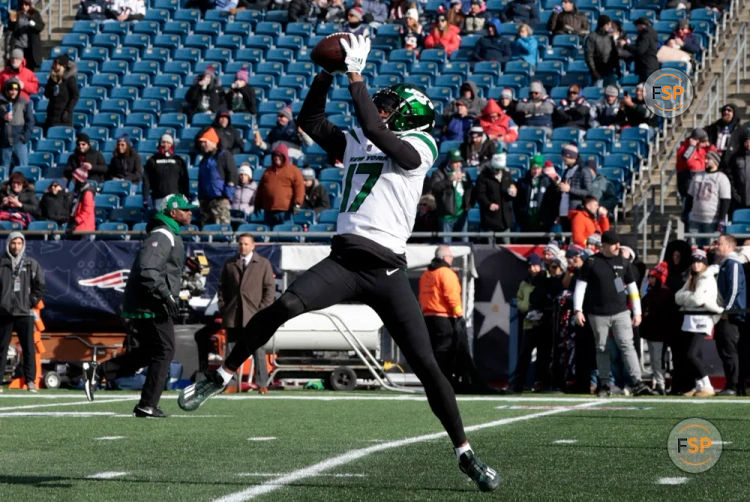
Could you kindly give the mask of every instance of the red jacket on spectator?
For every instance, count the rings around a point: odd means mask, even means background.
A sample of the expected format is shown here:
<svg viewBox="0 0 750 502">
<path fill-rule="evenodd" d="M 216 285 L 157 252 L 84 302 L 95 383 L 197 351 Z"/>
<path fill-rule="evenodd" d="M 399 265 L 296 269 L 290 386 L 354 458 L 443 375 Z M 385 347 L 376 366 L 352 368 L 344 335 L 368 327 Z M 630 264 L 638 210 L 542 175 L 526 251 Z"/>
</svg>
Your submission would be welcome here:
<svg viewBox="0 0 750 502">
<path fill-rule="evenodd" d="M 95 215 L 95 201 L 93 189 L 84 188 L 79 196 L 79 200 L 73 212 L 71 219 L 74 226 L 74 232 L 84 232 L 96 230 Z"/>
<path fill-rule="evenodd" d="M 677 153 L 677 160 L 676 164 L 677 172 L 684 172 L 686 171 L 697 172 L 705 170 L 705 165 L 706 153 L 710 150 L 716 150 L 715 146 L 710 146 L 707 148 L 703 148 L 696 144 L 693 154 L 686 160 L 683 155 L 690 146 L 690 139 L 686 139 L 679 147 Z"/>
<path fill-rule="evenodd" d="M 517 127 L 511 129 L 511 119 L 503 110 L 495 100 L 490 98 L 485 106 L 479 119 L 480 124 L 486 135 L 493 140 L 502 140 L 507 143 L 511 143 L 516 141 L 518 137 Z M 497 117 L 493 119 L 491 115 L 497 113 Z"/>
<path fill-rule="evenodd" d="M 22 84 L 22 89 L 20 95 L 30 101 L 30 95 L 37 94 L 39 89 L 39 82 L 34 72 L 26 68 L 25 58 L 22 62 L 18 70 L 13 69 L 8 58 L 5 63 L 5 67 L 0 74 L 0 90 L 7 80 L 16 77 Z"/>
<path fill-rule="evenodd" d="M 443 48 L 448 56 L 454 51 L 459 48 L 461 39 L 460 34 L 460 28 L 452 24 L 448 24 L 446 29 L 442 32 L 436 25 L 432 27 L 430 33 L 425 40 L 425 48 Z"/>
<path fill-rule="evenodd" d="M 585 248 L 586 246 L 586 239 L 591 235 L 595 233 L 601 234 L 610 229 L 610 223 L 607 216 L 600 216 L 596 220 L 587 208 L 581 207 L 581 209 L 572 210 L 567 214 L 571 224 L 572 242 L 575 244 Z"/>
</svg>

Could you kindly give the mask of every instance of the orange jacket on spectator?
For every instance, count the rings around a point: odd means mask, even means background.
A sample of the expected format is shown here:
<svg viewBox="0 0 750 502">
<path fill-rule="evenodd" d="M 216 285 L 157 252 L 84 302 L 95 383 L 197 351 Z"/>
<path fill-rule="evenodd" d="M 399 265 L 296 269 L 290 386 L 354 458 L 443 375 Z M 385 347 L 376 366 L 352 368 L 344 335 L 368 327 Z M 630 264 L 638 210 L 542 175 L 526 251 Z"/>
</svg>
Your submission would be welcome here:
<svg viewBox="0 0 750 502">
<path fill-rule="evenodd" d="M 281 153 L 286 161 L 282 167 L 277 168 L 272 165 L 267 168 L 262 175 L 256 195 L 255 207 L 260 209 L 276 211 L 287 211 L 292 209 L 295 204 L 302 206 L 305 196 L 305 188 L 303 178 L 300 169 L 289 161 L 288 149 L 285 144 L 280 144 L 274 149 L 274 153 Z"/>
<path fill-rule="evenodd" d="M 435 258 L 420 278 L 419 285 L 419 302 L 424 316 L 461 317 L 463 313 L 461 298 L 461 286 L 456 272 L 451 269 L 445 261 L 439 258 Z"/>
<path fill-rule="evenodd" d="M 511 143 L 516 141 L 518 137 L 517 127 L 512 129 L 511 124 L 511 118 L 508 116 L 494 99 L 489 99 L 483 110 L 479 120 L 481 126 L 487 136 L 494 141 L 501 140 L 507 143 Z M 496 118 L 490 118 L 493 113 L 499 114 Z"/>
<path fill-rule="evenodd" d="M 599 216 L 597 220 L 588 210 L 583 208 L 569 211 L 568 216 L 571 224 L 572 240 L 573 243 L 582 247 L 586 248 L 586 239 L 591 235 L 595 233 L 601 234 L 610 229 L 610 223 L 607 216 Z"/>
<path fill-rule="evenodd" d="M 436 26 L 431 29 L 430 33 L 425 40 L 425 48 L 429 49 L 434 48 L 443 48 L 448 56 L 454 51 L 459 48 L 461 39 L 460 34 L 460 28 L 452 24 L 448 24 L 446 30 L 442 31 Z"/>
<path fill-rule="evenodd" d="M 39 82 L 34 72 L 26 68 L 26 63 L 24 58 L 18 70 L 13 69 L 10 64 L 10 60 L 6 60 L 5 67 L 1 73 L 0 71 L 0 90 L 7 80 L 15 77 L 21 82 L 22 86 L 20 95 L 25 99 L 30 100 L 30 95 L 38 94 L 39 86 Z"/>
</svg>

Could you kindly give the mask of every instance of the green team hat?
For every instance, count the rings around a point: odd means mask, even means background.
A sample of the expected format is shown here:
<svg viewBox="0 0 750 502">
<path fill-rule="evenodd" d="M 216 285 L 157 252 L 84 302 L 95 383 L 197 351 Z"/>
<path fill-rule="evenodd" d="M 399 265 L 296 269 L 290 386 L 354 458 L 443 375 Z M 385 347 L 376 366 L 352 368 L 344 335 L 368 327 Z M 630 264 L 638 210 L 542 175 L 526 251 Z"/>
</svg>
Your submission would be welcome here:
<svg viewBox="0 0 750 502">
<path fill-rule="evenodd" d="M 187 199 L 183 194 L 171 194 L 165 197 L 161 207 L 162 212 L 166 213 L 171 210 L 177 209 L 184 210 L 188 210 L 198 208 L 198 206 L 190 203 Z"/>
<path fill-rule="evenodd" d="M 539 167 L 543 167 L 545 159 L 543 155 L 539 154 L 534 154 L 531 159 L 530 166 L 533 167 L 537 166 Z"/>
<path fill-rule="evenodd" d="M 464 160 L 459 149 L 451 149 L 448 154 L 448 160 L 451 162 L 462 161 Z"/>
</svg>

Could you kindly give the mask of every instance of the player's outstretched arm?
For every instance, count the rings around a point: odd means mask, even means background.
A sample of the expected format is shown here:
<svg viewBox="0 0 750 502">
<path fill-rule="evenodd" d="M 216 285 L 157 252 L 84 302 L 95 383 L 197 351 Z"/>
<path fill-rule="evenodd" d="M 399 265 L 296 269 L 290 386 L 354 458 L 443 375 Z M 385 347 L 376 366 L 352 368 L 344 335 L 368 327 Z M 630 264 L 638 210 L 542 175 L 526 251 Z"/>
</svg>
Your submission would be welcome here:
<svg viewBox="0 0 750 502">
<path fill-rule="evenodd" d="M 327 120 L 325 114 L 325 105 L 327 93 L 333 80 L 333 76 L 327 72 L 322 71 L 314 79 L 296 121 L 303 131 L 307 134 L 329 154 L 338 159 L 343 159 L 346 142 L 345 136 L 338 126 Z"/>
</svg>

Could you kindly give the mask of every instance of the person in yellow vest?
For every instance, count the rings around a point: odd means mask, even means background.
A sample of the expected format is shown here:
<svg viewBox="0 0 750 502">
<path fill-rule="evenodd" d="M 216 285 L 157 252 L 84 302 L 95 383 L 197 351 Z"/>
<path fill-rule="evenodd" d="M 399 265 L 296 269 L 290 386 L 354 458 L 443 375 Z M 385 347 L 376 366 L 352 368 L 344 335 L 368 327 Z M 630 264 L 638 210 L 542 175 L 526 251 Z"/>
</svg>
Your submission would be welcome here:
<svg viewBox="0 0 750 502">
<path fill-rule="evenodd" d="M 461 298 L 461 288 L 458 276 L 451 266 L 454 258 L 450 246 L 442 245 L 436 249 L 435 257 L 420 278 L 419 285 L 419 301 L 429 333 L 433 350 L 439 366 L 448 380 L 454 382 L 458 344 L 459 323 L 463 317 L 463 310 Z"/>
</svg>

